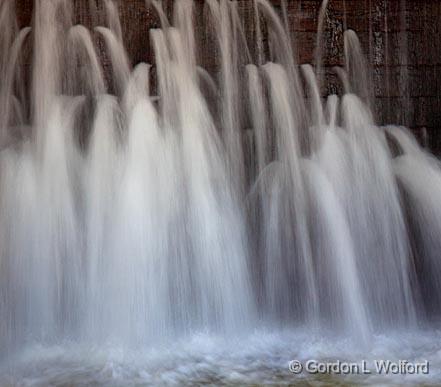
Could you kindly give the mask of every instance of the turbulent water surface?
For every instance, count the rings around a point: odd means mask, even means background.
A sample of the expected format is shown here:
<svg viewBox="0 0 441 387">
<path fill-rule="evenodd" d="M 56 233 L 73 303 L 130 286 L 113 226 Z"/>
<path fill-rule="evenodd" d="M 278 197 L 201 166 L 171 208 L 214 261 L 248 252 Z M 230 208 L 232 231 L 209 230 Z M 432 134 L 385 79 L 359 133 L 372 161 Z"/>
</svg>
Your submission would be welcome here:
<svg viewBox="0 0 441 387">
<path fill-rule="evenodd" d="M 351 342 L 343 339 L 319 336 L 301 330 L 272 332 L 261 330 L 244 337 L 230 340 L 202 333 L 185 339 L 166 343 L 162 346 L 134 351 L 112 345 L 99 348 L 68 343 L 47 347 L 40 345 L 31 346 L 17 358 L 11 358 L 12 365 L 2 368 L 1 385 L 40 386 L 108 386 L 175 385 L 303 385 L 325 386 L 382 385 L 439 385 L 441 360 L 441 352 L 439 348 L 440 333 L 429 334 L 420 332 L 379 335 L 372 339 L 370 347 L 358 348 Z M 306 361 L 312 359 L 319 361 L 339 361 L 361 364 L 364 360 L 371 374 L 334 375 L 301 373 L 297 375 L 289 372 L 287 359 Z M 429 374 L 412 375 L 380 374 L 376 372 L 375 363 L 379 359 L 389 359 L 396 361 L 403 359 L 416 362 L 429 359 Z"/>
</svg>

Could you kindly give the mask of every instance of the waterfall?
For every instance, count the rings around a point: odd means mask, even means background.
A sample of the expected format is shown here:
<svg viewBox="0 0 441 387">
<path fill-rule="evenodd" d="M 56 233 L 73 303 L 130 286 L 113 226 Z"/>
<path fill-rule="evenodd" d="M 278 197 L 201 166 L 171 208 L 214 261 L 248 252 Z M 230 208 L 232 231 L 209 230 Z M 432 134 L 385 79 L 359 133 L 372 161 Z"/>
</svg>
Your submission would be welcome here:
<svg viewBox="0 0 441 387">
<path fill-rule="evenodd" d="M 328 1 L 324 0 L 320 11 L 314 66 L 296 63 L 287 2 L 283 2 L 279 13 L 268 0 L 255 0 L 252 5 L 254 29 L 250 34 L 241 17 L 240 4 L 224 0 L 207 0 L 202 15 L 207 37 L 195 29 L 196 1 L 176 1 L 171 21 L 158 0 L 147 1 L 142 7 L 159 15 L 160 27 L 150 30 L 153 63 L 131 63 L 116 2 L 104 1 L 105 26 L 72 25 L 72 6 L 65 0 L 35 0 L 33 25 L 19 30 L 10 1 L 0 4 L 0 254 L 0 366 L 34 348 L 78 348 L 108 352 L 140 364 L 120 353 L 143 353 L 174 345 L 182 349 L 189 343 L 204 355 L 184 352 L 189 358 L 215 362 L 209 353 L 251 360 L 250 350 L 264 356 L 266 349 L 290 331 L 300 335 L 304 352 L 333 336 L 348 342 L 352 352 L 372 350 L 375 341 L 393 331 L 415 332 L 423 326 L 435 332 L 441 309 L 441 204 L 441 163 L 420 146 L 409 130 L 396 126 L 380 127 L 370 109 L 373 99 L 367 62 L 355 30 L 344 31 L 345 66 L 335 68 L 345 89 L 342 95 L 321 95 L 325 83 L 323 31 Z M 211 37 L 217 66 L 205 68 L 200 58 L 201 38 Z M 20 59 L 27 41 L 33 47 L 30 69 L 23 69 Z M 167 362 L 151 353 L 147 357 L 158 370 Z M 257 332 L 260 342 L 248 338 Z M 153 379 L 157 385 L 168 381 Z"/>
</svg>

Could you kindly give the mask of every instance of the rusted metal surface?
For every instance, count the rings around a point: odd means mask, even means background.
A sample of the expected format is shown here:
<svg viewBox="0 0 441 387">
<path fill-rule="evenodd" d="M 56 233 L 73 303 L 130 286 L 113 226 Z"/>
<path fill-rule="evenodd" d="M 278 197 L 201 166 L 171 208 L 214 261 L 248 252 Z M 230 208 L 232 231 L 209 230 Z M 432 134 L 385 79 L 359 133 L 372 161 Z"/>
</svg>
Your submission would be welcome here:
<svg viewBox="0 0 441 387">
<path fill-rule="evenodd" d="M 332 66 L 343 64 L 343 33 L 346 28 L 354 29 L 359 36 L 371 67 L 377 121 L 383 124 L 394 123 L 412 127 L 418 136 L 422 136 L 421 128 L 426 128 L 429 145 L 437 154 L 441 152 L 441 2 L 437 0 L 330 0 L 325 19 L 324 42 L 324 62 L 328 83 L 322 94 L 339 91 L 340 87 L 337 78 L 331 70 Z M 159 20 L 154 11 L 147 7 L 144 0 L 119 0 L 119 6 L 124 37 L 128 53 L 133 64 L 143 61 L 153 63 L 154 59 L 149 37 L 149 29 L 159 27 Z M 295 39 L 298 63 L 312 63 L 313 57 L 320 0 L 286 0 L 291 32 Z M 199 47 L 199 63 L 215 73 L 217 56 L 214 46 L 205 33 L 203 1 L 196 0 L 195 22 Z M 91 27 L 105 23 L 105 12 L 102 0 L 74 0 L 75 22 Z M 238 8 L 242 18 L 246 35 L 252 41 L 254 30 L 253 0 L 238 0 Z M 16 0 L 19 23 L 22 26 L 31 24 L 32 0 Z M 164 0 L 164 8 L 171 17 L 172 0 Z M 96 36 L 105 69 L 109 68 L 104 52 Z M 280 8 L 280 1 L 274 0 L 273 5 Z"/>
</svg>

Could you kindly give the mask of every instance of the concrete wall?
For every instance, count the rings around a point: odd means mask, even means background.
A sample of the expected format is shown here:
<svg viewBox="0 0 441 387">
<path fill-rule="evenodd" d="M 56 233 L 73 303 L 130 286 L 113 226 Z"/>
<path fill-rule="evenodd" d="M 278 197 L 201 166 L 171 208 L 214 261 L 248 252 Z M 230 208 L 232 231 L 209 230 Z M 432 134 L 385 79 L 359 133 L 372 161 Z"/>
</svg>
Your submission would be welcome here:
<svg viewBox="0 0 441 387">
<path fill-rule="evenodd" d="M 328 80 L 327 90 L 323 90 L 323 94 L 340 90 L 341 86 L 331 70 L 332 66 L 341 65 L 343 58 L 343 33 L 346 28 L 354 29 L 359 36 L 371 67 L 377 121 L 383 124 L 392 123 L 410 126 L 422 141 L 427 143 L 434 152 L 441 154 L 441 0 L 330 0 L 325 22 L 325 63 Z M 133 64 L 143 61 L 153 62 L 148 30 L 159 26 L 159 21 L 155 13 L 146 7 L 144 0 L 120 0 L 119 4 L 126 46 Z M 321 0 L 286 0 L 291 29 L 296 42 L 299 63 L 311 63 L 316 37 L 317 21 Z M 74 0 L 76 22 L 91 26 L 105 24 L 105 16 L 102 0 Z M 203 66 L 214 71 L 216 64 L 216 53 L 211 42 L 204 38 L 203 0 L 196 0 L 196 26 L 202 32 L 198 34 L 201 50 L 199 60 Z M 251 38 L 254 31 L 252 0 L 238 0 L 238 8 L 243 17 L 246 34 Z M 17 0 L 20 25 L 28 25 L 31 21 L 32 0 Z M 165 0 L 164 5 L 170 15 L 172 7 L 172 0 Z M 104 58 L 105 66 L 108 67 L 102 44 L 98 44 Z M 276 7 L 280 7 L 280 0 L 272 0 Z"/>
</svg>

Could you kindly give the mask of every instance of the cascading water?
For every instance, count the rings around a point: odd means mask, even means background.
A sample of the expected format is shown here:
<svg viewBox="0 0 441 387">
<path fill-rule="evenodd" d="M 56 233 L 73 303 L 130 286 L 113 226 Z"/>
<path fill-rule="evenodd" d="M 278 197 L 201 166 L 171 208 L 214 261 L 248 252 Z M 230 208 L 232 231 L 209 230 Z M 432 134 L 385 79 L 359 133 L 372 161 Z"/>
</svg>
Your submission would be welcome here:
<svg viewBox="0 0 441 387">
<path fill-rule="evenodd" d="M 321 36 L 317 36 L 316 67 L 295 64 L 285 2 L 280 16 L 267 0 L 255 0 L 256 42 L 247 42 L 236 4 L 225 0 L 207 0 L 205 16 L 220 58 L 218 78 L 199 66 L 191 0 L 176 1 L 172 23 L 158 1 L 147 2 L 159 16 L 162 28 L 149 31 L 155 58 L 155 82 L 151 85 L 150 66 L 142 62 L 132 69 L 125 50 L 117 6 L 110 0 L 105 1 L 107 26 L 94 26 L 96 35 L 81 25 L 72 26 L 72 7 L 67 0 L 35 0 L 33 26 L 18 30 L 12 2 L 0 3 L 0 142 L 0 385 L 27 385 L 216 384 L 291 383 L 294 378 L 286 365 L 292 358 L 307 359 L 313 357 L 351 359 L 403 356 L 399 340 L 408 348 L 427 348 L 418 353 L 405 352 L 410 360 L 433 355 L 441 307 L 441 204 L 441 168 L 438 161 L 420 148 L 413 136 L 403 127 L 376 127 L 370 108 L 369 76 L 355 31 L 345 31 L 346 68 L 335 69 L 344 83 L 345 96 L 330 95 L 325 106 L 319 90 L 324 80 Z M 33 46 L 32 72 L 26 77 L 20 62 L 24 44 Z M 106 78 L 94 42 L 102 38 L 111 67 Z M 256 63 L 252 62 L 248 46 L 257 48 Z M 319 30 L 321 34 L 327 0 L 321 10 Z M 306 101 L 300 76 L 306 82 Z"/>
</svg>

